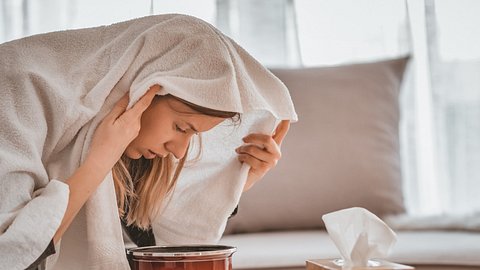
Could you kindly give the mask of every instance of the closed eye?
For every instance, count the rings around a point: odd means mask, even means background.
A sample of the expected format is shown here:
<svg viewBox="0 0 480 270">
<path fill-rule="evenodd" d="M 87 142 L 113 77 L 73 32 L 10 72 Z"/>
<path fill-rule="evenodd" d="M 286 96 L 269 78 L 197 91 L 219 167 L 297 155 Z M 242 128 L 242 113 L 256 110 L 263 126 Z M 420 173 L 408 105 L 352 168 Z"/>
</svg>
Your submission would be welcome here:
<svg viewBox="0 0 480 270">
<path fill-rule="evenodd" d="M 187 133 L 186 130 L 181 129 L 178 125 L 175 125 L 176 132 L 177 131 L 183 133 Z"/>
</svg>

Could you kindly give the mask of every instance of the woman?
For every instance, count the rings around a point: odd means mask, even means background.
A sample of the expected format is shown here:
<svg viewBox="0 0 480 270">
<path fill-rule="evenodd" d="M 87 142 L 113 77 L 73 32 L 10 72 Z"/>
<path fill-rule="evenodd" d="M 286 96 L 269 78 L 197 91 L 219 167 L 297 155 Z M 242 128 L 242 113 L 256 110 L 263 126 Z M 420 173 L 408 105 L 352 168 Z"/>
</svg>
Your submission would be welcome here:
<svg viewBox="0 0 480 270">
<path fill-rule="evenodd" d="M 57 254 L 48 258 L 46 267 L 52 269 L 128 269 L 121 239 L 120 217 L 128 225 L 149 230 L 155 218 L 169 220 L 169 209 L 182 209 L 183 205 L 173 198 L 165 210 L 162 204 L 168 197 L 176 183 L 192 136 L 213 129 L 226 119 L 242 114 L 242 121 L 251 111 L 255 117 L 260 109 L 268 112 L 271 120 L 259 120 L 253 123 L 273 123 L 271 119 L 297 120 L 286 87 L 238 46 L 211 26 L 197 19 L 181 15 L 164 15 L 144 18 L 110 26 L 46 34 L 7 43 L 0 45 L 1 69 L 0 86 L 3 92 L 1 123 L 2 127 L 0 176 L 2 203 L 0 207 L 0 250 L 4 255 L 0 261 L 2 268 L 21 269 L 42 265 L 43 259 L 52 253 L 54 243 Z M 246 144 L 237 148 L 238 159 L 251 167 L 245 180 L 240 191 L 249 188 L 274 166 L 280 156 L 279 146 L 288 129 L 288 121 L 284 121 L 273 135 L 251 134 L 243 139 Z M 214 174 L 201 177 L 200 187 L 207 185 L 205 179 L 218 179 L 218 173 L 228 173 L 230 179 L 241 179 L 239 165 L 227 159 L 214 166 Z M 213 203 L 229 207 L 218 207 L 215 216 L 202 215 L 206 221 L 214 220 L 217 235 L 227 212 L 238 202 L 238 198 L 225 197 Z M 192 194 L 182 201 L 196 202 L 207 194 Z M 215 188 L 217 196 L 233 185 L 220 183 Z M 188 237 L 187 229 L 174 232 Z M 184 215 L 177 220 L 194 219 Z M 173 158 L 179 159 L 175 169 Z M 237 194 L 238 188 L 233 188 L 232 194 Z M 168 225 L 161 230 L 169 231 Z"/>
<path fill-rule="evenodd" d="M 151 225 L 151 217 L 155 216 L 164 199 L 172 190 L 183 166 L 186 158 L 186 153 L 193 136 L 209 130 L 227 119 L 234 119 L 240 117 L 239 113 L 218 111 L 198 106 L 173 96 L 169 95 L 164 97 L 157 96 L 152 103 L 142 114 L 141 127 L 139 134 L 127 147 L 122 158 L 114 166 L 114 180 L 119 211 L 128 234 L 138 246 L 156 245 L 150 229 Z M 244 143 L 257 143 L 253 145 L 245 145 L 236 149 L 238 160 L 251 166 L 244 190 L 248 190 L 269 170 L 275 166 L 281 155 L 279 146 L 288 130 L 289 122 L 285 121 L 280 125 L 273 136 L 264 136 L 260 134 L 251 134 Z M 174 172 L 172 162 L 169 158 L 169 154 L 180 161 Z M 159 84 L 152 87 L 152 91 L 159 92 Z M 264 145 L 266 148 L 260 148 L 255 145 Z"/>
</svg>

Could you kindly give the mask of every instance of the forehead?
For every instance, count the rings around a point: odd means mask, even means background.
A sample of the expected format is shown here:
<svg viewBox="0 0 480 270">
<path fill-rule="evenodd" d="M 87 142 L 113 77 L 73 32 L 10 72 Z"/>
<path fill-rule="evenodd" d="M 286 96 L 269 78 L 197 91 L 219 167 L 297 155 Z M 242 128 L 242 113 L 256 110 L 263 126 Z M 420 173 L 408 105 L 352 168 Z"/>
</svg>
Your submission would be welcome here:
<svg viewBox="0 0 480 270">
<path fill-rule="evenodd" d="M 180 115 L 190 116 L 199 115 L 204 115 L 199 112 L 191 108 L 191 107 L 177 99 L 172 97 L 167 97 L 166 99 L 166 103 L 170 109 L 171 109 L 176 113 Z"/>
<path fill-rule="evenodd" d="M 224 118 L 206 115 L 191 108 L 191 107 L 179 100 L 174 98 L 168 98 L 166 103 L 169 108 L 173 113 L 178 120 L 186 122 L 193 125 L 198 131 L 202 132 L 208 130 L 212 128 L 220 123 L 225 120 Z"/>
</svg>

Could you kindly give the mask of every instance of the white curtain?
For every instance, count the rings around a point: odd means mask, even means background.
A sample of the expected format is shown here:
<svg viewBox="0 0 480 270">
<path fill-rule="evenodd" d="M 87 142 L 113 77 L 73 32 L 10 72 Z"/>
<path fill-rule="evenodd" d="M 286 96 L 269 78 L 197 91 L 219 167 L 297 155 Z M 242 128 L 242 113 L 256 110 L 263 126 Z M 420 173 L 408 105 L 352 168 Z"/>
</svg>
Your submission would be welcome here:
<svg viewBox="0 0 480 270">
<path fill-rule="evenodd" d="M 169 13 L 181 13 L 193 15 L 214 24 L 237 41 L 264 64 L 270 67 L 322 66 L 370 61 L 411 54 L 412 60 L 406 74 L 401 100 L 402 111 L 401 136 L 403 174 L 407 207 L 410 213 L 420 215 L 443 214 L 467 214 L 480 211 L 480 197 L 476 194 L 480 189 L 480 18 L 480 1 L 476 0 L 227 0 L 137 0 L 45 0 L 41 1 L 23 0 L 0 0 L 0 42 L 38 33 L 108 24 L 152 14 Z"/>
<path fill-rule="evenodd" d="M 413 42 L 413 52 L 416 56 L 414 98 L 416 119 L 412 125 L 416 131 L 412 141 L 416 145 L 413 157 L 417 158 L 414 181 L 410 181 L 408 194 L 412 195 L 411 203 L 418 203 L 410 207 L 420 214 L 471 214 L 480 210 L 480 197 L 476 194 L 480 189 L 480 113 L 480 26 L 480 2 L 473 0 L 408 0 L 409 5 Z M 419 194 L 429 194 L 421 199 Z"/>
</svg>

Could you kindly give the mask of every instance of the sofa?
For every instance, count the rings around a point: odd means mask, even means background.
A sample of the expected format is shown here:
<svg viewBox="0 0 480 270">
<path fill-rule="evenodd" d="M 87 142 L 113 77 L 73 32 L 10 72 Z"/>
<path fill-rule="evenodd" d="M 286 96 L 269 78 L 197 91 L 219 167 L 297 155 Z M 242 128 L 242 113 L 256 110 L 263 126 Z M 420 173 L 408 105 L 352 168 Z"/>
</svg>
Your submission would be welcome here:
<svg viewBox="0 0 480 270">
<path fill-rule="evenodd" d="M 409 56 L 392 59 L 331 67 L 284 69 L 271 69 L 289 88 L 300 120 L 293 124 L 282 146 L 282 158 L 274 169 L 250 190 L 243 194 L 239 204 L 237 215 L 230 219 L 220 243 L 237 247 L 237 251 L 233 256 L 233 268 L 237 270 L 258 269 L 305 269 L 305 261 L 309 259 L 339 258 L 340 254 L 325 229 L 321 218 L 323 214 L 342 209 L 356 206 L 365 208 L 386 221 L 409 215 L 405 208 L 402 179 L 399 132 L 399 123 L 401 116 L 399 101 L 404 72 L 409 63 Z M 473 230 L 454 230 L 431 227 L 397 226 L 392 221 L 391 226 L 397 234 L 397 242 L 387 259 L 394 262 L 411 265 L 419 269 L 480 269 L 480 232 Z"/>
</svg>

